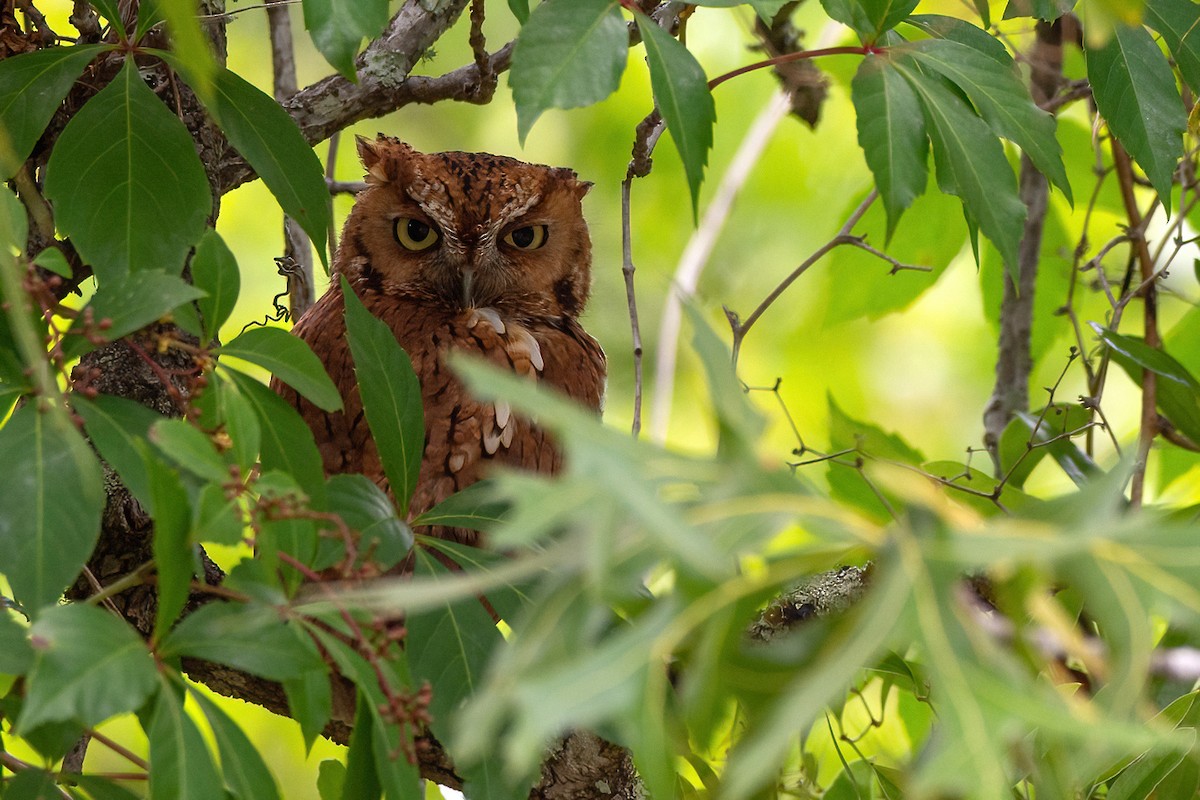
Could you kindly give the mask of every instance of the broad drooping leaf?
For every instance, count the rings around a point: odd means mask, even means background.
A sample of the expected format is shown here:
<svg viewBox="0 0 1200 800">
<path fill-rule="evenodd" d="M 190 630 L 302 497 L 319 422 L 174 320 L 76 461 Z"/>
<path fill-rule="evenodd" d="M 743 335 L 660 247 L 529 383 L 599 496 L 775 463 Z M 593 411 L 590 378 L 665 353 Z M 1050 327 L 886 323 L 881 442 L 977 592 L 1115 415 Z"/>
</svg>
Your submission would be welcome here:
<svg viewBox="0 0 1200 800">
<path fill-rule="evenodd" d="M 1200 91 L 1200 42 L 1197 38 L 1197 7 L 1191 0 L 1147 0 L 1145 7 L 1145 22 L 1162 35 L 1185 81 L 1194 92 Z"/>
<path fill-rule="evenodd" d="M 851 96 L 855 108 L 859 143 L 874 177 L 879 194 L 887 213 L 886 240 L 890 240 L 900 216 L 924 190 L 927 182 L 928 141 L 921 106 L 913 89 L 898 71 L 891 69 L 886 57 L 867 57 L 862 61 L 852 82 Z"/>
<path fill-rule="evenodd" d="M 1075 7 L 1077 0 L 1009 0 L 1003 15 L 1003 19 L 1008 19 L 1022 17 L 1033 17 L 1048 21 L 1053 21 L 1068 13 Z"/>
<path fill-rule="evenodd" d="M 366 476 L 359 474 L 340 474 L 330 476 L 328 482 L 329 510 L 339 515 L 346 524 L 356 532 L 355 542 L 361 558 L 369 556 L 372 562 L 385 571 L 396 564 L 412 549 L 413 533 L 406 523 L 398 517 L 392 502 L 382 490 Z"/>
<path fill-rule="evenodd" d="M 691 194 L 693 215 L 697 209 L 699 190 L 712 141 L 712 130 L 715 119 L 715 107 L 703 69 L 688 49 L 644 14 L 637 14 L 637 23 L 645 46 L 655 101 L 683 163 Z"/>
<path fill-rule="evenodd" d="M 157 670 L 145 643 L 129 625 L 111 613 L 96 606 L 74 604 L 47 609 L 32 625 L 31 634 L 35 655 L 24 705 L 17 723 L 19 728 L 32 729 L 45 723 L 73 720 L 91 728 L 114 715 L 138 709 L 156 686 Z"/>
<path fill-rule="evenodd" d="M 366 417 L 393 494 L 403 516 L 416 485 L 424 448 L 424 422 L 420 385 L 408 356 L 400 346 L 387 324 L 370 314 L 343 276 L 341 285 L 345 301 L 345 318 L 347 333 Z"/>
<path fill-rule="evenodd" d="M 177 276 L 183 268 L 186 253 L 203 235 L 206 219 L 212 212 L 212 200 L 208 182 L 193 142 L 184 125 L 144 83 L 132 58 L 128 60 L 117 76 L 73 117 L 57 142 L 46 169 L 45 193 L 54 203 L 57 224 L 70 238 L 84 260 L 92 265 L 102 285 L 137 270 L 158 270 Z"/>
<path fill-rule="evenodd" d="M 149 475 L 151 501 L 149 509 L 154 521 L 153 553 L 157 575 L 158 603 L 154 634 L 156 640 L 161 638 L 174 622 L 186 604 L 196 563 L 189 540 L 191 511 L 188 495 L 178 472 L 143 446 L 143 454 Z M 176 423 L 187 424 L 181 420 L 163 420 L 156 424 Z"/>
<path fill-rule="evenodd" d="M 184 710 L 182 699 L 169 687 L 159 692 L 153 710 L 143 722 L 149 743 L 150 761 L 154 768 L 149 772 L 151 800 L 224 800 L 226 796 L 222 786 L 221 777 L 213 761 L 212 756 L 196 724 Z"/>
<path fill-rule="evenodd" d="M 297 221 L 313 242 L 323 263 L 327 263 L 326 246 L 327 232 L 331 223 L 328 191 L 320 162 L 289 114 L 269 96 L 231 71 L 223 68 L 217 72 L 215 82 L 215 104 L 209 107 L 229 141 L 247 161 L 275 197 L 286 214 Z M 357 4 L 349 4 L 347 8 L 358 8 Z"/>
<path fill-rule="evenodd" d="M 1140 26 L 1118 25 L 1113 36 L 1103 46 L 1087 49 L 1087 69 L 1097 107 L 1114 135 L 1142 168 L 1166 209 L 1170 209 L 1172 176 L 1183 153 L 1183 134 L 1186 127 L 1186 118 L 1172 71 L 1166 58 L 1147 30 Z"/>
<path fill-rule="evenodd" d="M 197 246 L 191 265 L 193 285 L 208 295 L 197 300 L 197 305 L 201 316 L 203 342 L 210 342 L 217 334 L 220 327 L 228 318 L 238 298 L 240 286 L 240 275 L 235 257 L 216 230 L 209 229 Z"/>
<path fill-rule="evenodd" d="M 540 114 L 550 108 L 573 108 L 599 102 L 617 89 L 627 60 L 628 34 L 616 0 L 547 0 L 535 8 L 522 28 L 513 51 L 513 63 L 509 78 L 518 117 L 518 130 L 522 143 Z"/>
<path fill-rule="evenodd" d="M 7 133 L 7 141 L 0 142 L 0 177 L 6 180 L 12 177 L 27 158 L 69 90 L 89 62 L 110 47 L 95 44 L 51 48 L 30 53 L 11 56 L 0 61 L 0 128 Z"/>
<path fill-rule="evenodd" d="M 332 412 L 342 409 L 342 398 L 337 388 L 329 377 L 321 361 L 304 341 L 279 328 L 269 327 L 252 327 L 221 348 L 220 354 L 237 357 L 265 368 L 321 409 Z"/>
<path fill-rule="evenodd" d="M 1194 442 L 1200 442 L 1200 383 L 1183 364 L 1162 349 L 1149 347 L 1141 338 L 1123 335 L 1093 323 L 1093 327 L 1102 340 L 1112 351 L 1115 359 L 1137 383 L 1141 384 L 1140 370 L 1149 370 L 1159 377 L 1156 386 L 1157 405 L 1165 417 L 1185 435 Z"/>
<path fill-rule="evenodd" d="M 905 49 L 916 62 L 944 76 L 961 89 L 994 131 L 1018 145 L 1040 171 L 1072 201 L 1072 196 L 1055 131 L 1055 120 L 1050 114 L 1037 107 L 1013 66 L 998 70 L 995 60 L 989 53 L 950 39 L 928 39 Z"/>
<path fill-rule="evenodd" d="M 98 539 L 104 499 L 102 471 L 95 455 L 64 412 L 57 411 L 41 412 L 36 401 L 19 408 L 0 430 L 0 461 L 7 469 L 0 512 L 0 573 L 6 577 L 16 598 L 31 615 L 57 599 L 79 573 Z"/>
<path fill-rule="evenodd" d="M 389 19 L 388 0 L 303 0 L 304 23 L 315 45 L 330 64 L 350 80 L 355 80 L 355 57 L 364 39 L 372 40 L 382 32 Z"/>
<path fill-rule="evenodd" d="M 1018 244 L 1023 233 L 1023 223 L 1026 209 L 1018 196 L 1015 176 L 999 141 L 984 121 L 958 96 L 939 79 L 928 76 L 905 56 L 892 62 L 914 89 L 921 102 L 933 150 L 939 187 L 944 192 L 958 196 L 963 202 L 965 213 L 996 246 L 1015 280 Z"/>
</svg>

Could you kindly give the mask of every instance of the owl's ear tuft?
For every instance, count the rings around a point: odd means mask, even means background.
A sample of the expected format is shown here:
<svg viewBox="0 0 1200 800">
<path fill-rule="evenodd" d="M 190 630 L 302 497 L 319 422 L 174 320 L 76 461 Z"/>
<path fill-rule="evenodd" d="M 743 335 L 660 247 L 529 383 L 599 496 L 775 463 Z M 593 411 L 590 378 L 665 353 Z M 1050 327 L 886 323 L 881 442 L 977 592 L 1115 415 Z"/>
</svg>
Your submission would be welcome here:
<svg viewBox="0 0 1200 800">
<path fill-rule="evenodd" d="M 577 181 L 575 185 L 575 189 L 577 196 L 581 199 L 588 194 L 595 184 L 590 181 Z"/>
<path fill-rule="evenodd" d="M 397 139 L 380 133 L 374 141 L 356 135 L 358 154 L 367 172 L 365 179 L 368 184 L 375 185 L 385 184 L 397 180 L 400 175 L 400 162 L 408 157 L 413 152 L 411 147 Z"/>
</svg>

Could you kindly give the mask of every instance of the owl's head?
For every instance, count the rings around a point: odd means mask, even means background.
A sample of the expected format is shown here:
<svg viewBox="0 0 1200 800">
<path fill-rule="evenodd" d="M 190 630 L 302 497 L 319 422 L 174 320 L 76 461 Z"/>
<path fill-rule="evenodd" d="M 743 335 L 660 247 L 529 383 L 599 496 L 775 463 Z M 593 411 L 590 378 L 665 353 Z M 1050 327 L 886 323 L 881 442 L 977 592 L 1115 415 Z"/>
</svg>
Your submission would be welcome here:
<svg viewBox="0 0 1200 800">
<path fill-rule="evenodd" d="M 578 316 L 585 306 L 590 287 L 591 246 L 580 203 L 590 186 L 569 169 L 529 164 L 509 158 L 480 153 L 450 152 L 423 154 L 396 139 L 379 135 L 375 141 L 358 138 L 358 151 L 367 173 L 368 188 L 359 194 L 346 226 L 334 267 L 360 286 L 386 293 L 409 294 L 463 308 L 491 306 L 508 315 L 529 317 Z"/>
</svg>

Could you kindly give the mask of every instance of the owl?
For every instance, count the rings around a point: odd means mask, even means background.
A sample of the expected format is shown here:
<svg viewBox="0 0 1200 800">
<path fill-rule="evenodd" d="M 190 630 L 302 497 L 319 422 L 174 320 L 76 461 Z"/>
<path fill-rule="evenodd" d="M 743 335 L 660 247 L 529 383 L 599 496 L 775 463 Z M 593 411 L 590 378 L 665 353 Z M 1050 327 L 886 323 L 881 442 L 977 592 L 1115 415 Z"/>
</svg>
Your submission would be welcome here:
<svg viewBox="0 0 1200 800">
<path fill-rule="evenodd" d="M 472 397 L 444 360 L 452 351 L 473 354 L 560 392 L 589 408 L 600 411 L 607 367 L 602 349 L 578 322 L 590 293 L 591 244 L 580 203 L 590 186 L 569 169 L 547 167 L 482 153 L 450 152 L 423 154 L 396 139 L 379 135 L 375 141 L 358 138 L 358 152 L 366 171 L 366 183 L 346 221 L 333 263 L 331 288 L 298 320 L 293 331 L 317 353 L 343 397 L 344 410 L 327 414 L 276 380 L 272 388 L 295 406 L 314 433 L 327 474 L 361 472 L 386 491 L 390 489 L 364 416 L 346 335 L 340 276 L 344 276 L 367 310 L 387 324 L 411 360 L 421 386 L 425 425 L 423 457 L 409 519 L 482 478 L 496 465 L 549 474 L 559 470 L 562 458 L 549 434 L 502 403 L 482 402 Z M 475 532 L 441 527 L 430 533 L 476 545 Z"/>
</svg>

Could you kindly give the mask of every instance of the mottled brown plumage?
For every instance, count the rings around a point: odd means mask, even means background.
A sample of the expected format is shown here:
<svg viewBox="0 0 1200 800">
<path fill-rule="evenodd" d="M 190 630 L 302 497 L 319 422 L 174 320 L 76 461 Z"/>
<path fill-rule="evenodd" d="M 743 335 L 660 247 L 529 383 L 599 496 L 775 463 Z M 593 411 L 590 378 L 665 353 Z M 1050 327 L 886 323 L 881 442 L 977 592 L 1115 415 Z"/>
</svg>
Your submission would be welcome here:
<svg viewBox="0 0 1200 800">
<path fill-rule="evenodd" d="M 474 400 L 443 361 L 451 350 L 480 354 L 493 362 L 559 390 L 589 408 L 600 410 L 605 376 L 604 352 L 577 322 L 589 295 L 591 247 L 580 203 L 589 186 L 569 170 L 533 165 L 494 155 L 456 152 L 421 154 L 398 140 L 382 136 L 373 141 L 359 139 L 359 153 L 367 170 L 368 188 L 360 193 L 345 226 L 334 262 L 332 288 L 298 320 L 294 330 L 321 358 L 344 399 L 343 412 L 325 413 L 276 380 L 273 388 L 295 405 L 314 432 L 327 473 L 362 472 L 387 491 L 388 484 L 364 417 L 345 332 L 344 301 L 337 276 L 344 275 L 369 311 L 388 325 L 410 357 L 421 384 L 425 418 L 425 451 L 410 513 L 413 517 L 486 475 L 494 463 L 550 474 L 560 467 L 561 456 L 546 432 L 501 405 Z M 433 533 L 474 543 L 473 533 L 442 528 Z"/>
</svg>

